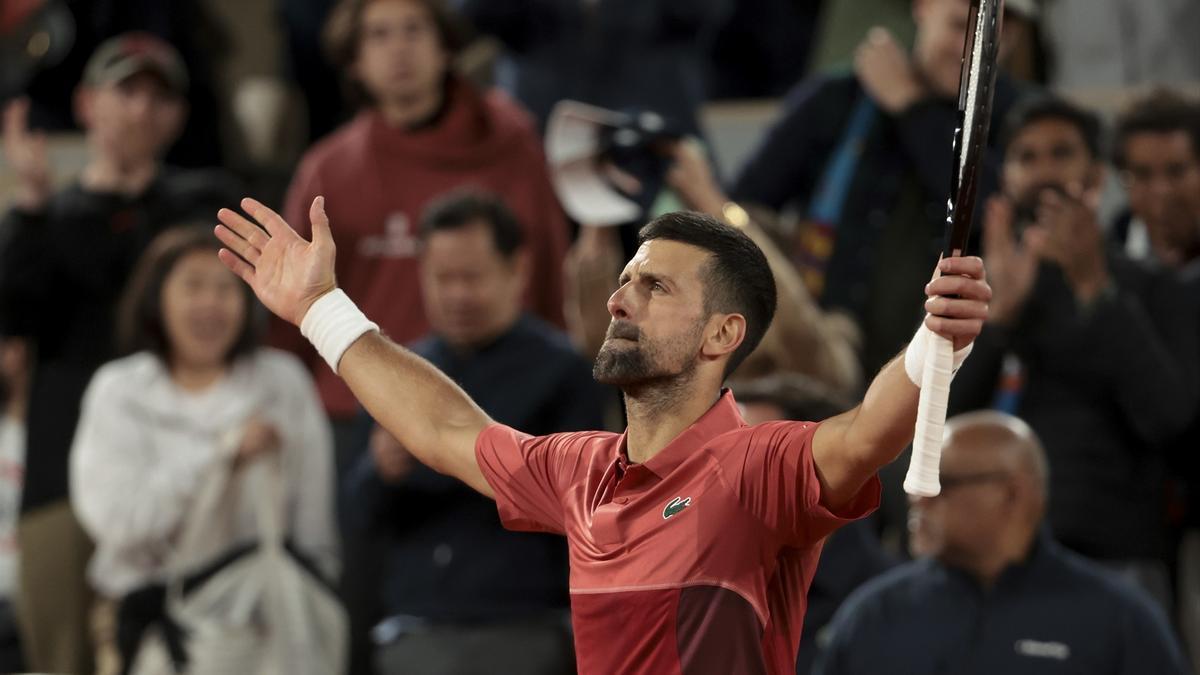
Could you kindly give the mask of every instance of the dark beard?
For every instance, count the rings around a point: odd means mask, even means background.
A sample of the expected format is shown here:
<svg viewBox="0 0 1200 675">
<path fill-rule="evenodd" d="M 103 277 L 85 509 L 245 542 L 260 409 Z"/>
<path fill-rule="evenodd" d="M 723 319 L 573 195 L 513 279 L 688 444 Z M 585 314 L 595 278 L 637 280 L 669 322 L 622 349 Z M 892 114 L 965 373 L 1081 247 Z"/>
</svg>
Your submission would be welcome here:
<svg viewBox="0 0 1200 675">
<path fill-rule="evenodd" d="M 607 342 L 601 348 L 596 358 L 593 369 L 593 376 L 596 381 L 620 387 L 642 384 L 654 378 L 653 366 L 640 346 L 625 350 L 612 349 Z"/>
<path fill-rule="evenodd" d="M 689 340 L 680 337 L 674 338 L 664 345 L 645 340 L 638 328 L 624 321 L 614 321 L 610 325 L 605 341 L 596 357 L 593 368 L 593 376 L 599 383 L 614 385 L 624 390 L 639 389 L 688 374 L 695 364 L 682 368 L 683 372 L 673 372 L 664 361 L 664 354 L 679 351 L 690 351 L 684 344 Z M 613 341 L 618 338 L 632 341 L 631 345 L 619 349 Z"/>
</svg>

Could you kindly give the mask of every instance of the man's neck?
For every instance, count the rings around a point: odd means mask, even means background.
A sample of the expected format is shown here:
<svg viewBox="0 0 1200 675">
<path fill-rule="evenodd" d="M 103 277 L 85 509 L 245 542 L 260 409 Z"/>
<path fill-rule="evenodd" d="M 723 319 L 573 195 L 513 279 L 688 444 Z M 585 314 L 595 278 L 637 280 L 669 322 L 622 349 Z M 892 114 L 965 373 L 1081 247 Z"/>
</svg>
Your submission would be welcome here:
<svg viewBox="0 0 1200 675">
<path fill-rule="evenodd" d="M 973 577 L 985 589 L 991 589 L 996 583 L 1005 570 L 1014 565 L 1027 561 L 1031 554 L 1037 532 L 1013 532 L 999 537 L 995 549 L 973 560 L 950 564 L 962 569 Z"/>
<path fill-rule="evenodd" d="M 415 96 L 389 100 L 380 102 L 378 108 L 388 125 L 409 130 L 416 129 L 429 125 L 441 110 L 446 94 L 445 87 L 439 87 L 429 92 Z"/>
<path fill-rule="evenodd" d="M 99 155 L 94 157 L 84 169 L 80 182 L 87 191 L 102 193 L 115 193 L 130 196 L 138 195 L 144 192 L 157 175 L 160 167 L 158 161 L 153 159 L 127 163 L 123 163 L 111 157 Z"/>
<path fill-rule="evenodd" d="M 471 340 L 457 341 L 443 334 L 439 336 L 451 350 L 458 354 L 473 354 L 494 344 L 514 329 L 520 317 L 520 310 L 508 316 L 484 334 Z"/>
<path fill-rule="evenodd" d="M 688 427 L 701 417 L 720 399 L 719 388 L 714 393 L 710 387 L 700 387 L 692 376 L 680 380 L 650 385 L 636 389 L 625 389 L 624 400 L 627 419 L 627 454 L 630 461 L 636 463 L 644 463 L 657 454 Z"/>
</svg>

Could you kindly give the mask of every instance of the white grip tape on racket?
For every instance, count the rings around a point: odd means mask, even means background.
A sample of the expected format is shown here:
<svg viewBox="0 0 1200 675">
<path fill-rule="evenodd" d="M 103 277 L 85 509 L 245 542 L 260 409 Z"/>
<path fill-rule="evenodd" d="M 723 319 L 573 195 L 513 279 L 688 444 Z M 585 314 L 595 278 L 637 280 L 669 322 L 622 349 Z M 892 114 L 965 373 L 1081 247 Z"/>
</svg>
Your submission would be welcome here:
<svg viewBox="0 0 1200 675">
<path fill-rule="evenodd" d="M 910 495 L 932 497 L 940 493 L 939 467 L 950 385 L 953 375 L 953 346 L 950 340 L 934 334 L 929 334 L 927 343 L 911 462 L 904 482 L 904 489 Z"/>
</svg>

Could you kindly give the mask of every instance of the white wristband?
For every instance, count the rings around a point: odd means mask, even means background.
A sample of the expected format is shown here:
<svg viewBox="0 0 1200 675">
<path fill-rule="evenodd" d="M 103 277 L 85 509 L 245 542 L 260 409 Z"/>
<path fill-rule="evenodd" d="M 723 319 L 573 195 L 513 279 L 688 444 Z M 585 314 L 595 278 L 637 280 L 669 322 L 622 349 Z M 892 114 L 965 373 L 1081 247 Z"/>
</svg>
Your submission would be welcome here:
<svg viewBox="0 0 1200 675">
<path fill-rule="evenodd" d="M 336 374 L 338 370 L 338 365 L 345 351 L 360 337 L 367 332 L 380 330 L 378 325 L 370 321 L 348 297 L 341 289 L 335 289 L 321 297 L 311 305 L 300 324 L 300 331 L 313 345 Z"/>
<path fill-rule="evenodd" d="M 909 378 L 917 387 L 921 386 L 928 341 L 934 334 L 923 321 L 905 352 L 905 371 Z M 957 372 L 972 350 L 974 342 L 955 352 L 953 356 L 952 375 Z"/>
</svg>

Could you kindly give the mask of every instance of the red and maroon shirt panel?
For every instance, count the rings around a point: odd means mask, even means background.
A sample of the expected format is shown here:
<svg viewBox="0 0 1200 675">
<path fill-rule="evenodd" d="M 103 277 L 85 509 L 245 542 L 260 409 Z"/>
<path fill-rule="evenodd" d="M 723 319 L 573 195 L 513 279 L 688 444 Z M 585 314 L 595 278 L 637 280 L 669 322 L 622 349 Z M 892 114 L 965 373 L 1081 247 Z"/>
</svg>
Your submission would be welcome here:
<svg viewBox="0 0 1200 675">
<path fill-rule="evenodd" d="M 481 433 L 475 446 L 479 466 L 494 491 L 501 519 L 508 528 L 565 534 L 570 548 L 572 611 L 579 671 L 586 674 L 643 673 L 688 675 L 753 673 L 792 674 L 810 584 L 824 537 L 844 523 L 865 516 L 877 507 L 881 489 L 874 477 L 840 514 L 823 508 L 811 452 L 815 422 L 774 422 L 750 427 L 742 420 L 732 395 L 727 393 L 703 416 L 645 464 L 631 464 L 626 457 L 624 434 L 586 432 L 534 437 L 494 424 Z"/>
</svg>

